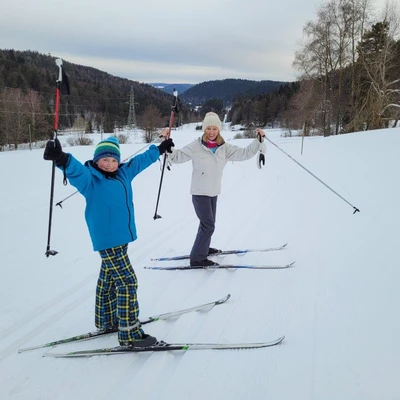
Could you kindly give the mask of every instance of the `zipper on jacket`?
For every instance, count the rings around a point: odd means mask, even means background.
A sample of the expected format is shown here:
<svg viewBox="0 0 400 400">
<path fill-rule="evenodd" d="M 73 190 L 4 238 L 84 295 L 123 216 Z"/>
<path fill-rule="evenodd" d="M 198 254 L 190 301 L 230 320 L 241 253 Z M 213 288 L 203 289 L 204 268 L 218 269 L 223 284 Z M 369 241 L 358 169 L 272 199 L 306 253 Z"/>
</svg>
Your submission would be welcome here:
<svg viewBox="0 0 400 400">
<path fill-rule="evenodd" d="M 128 198 L 126 186 L 124 185 L 123 181 L 119 179 L 116 177 L 114 177 L 114 179 L 121 183 L 122 187 L 123 186 L 125 193 L 126 205 L 126 209 L 127 207 L 129 217 L 128 228 L 130 232 L 132 239 L 133 241 L 134 239 L 133 233 L 131 230 L 130 225 L 131 215 L 128 202 Z"/>
</svg>

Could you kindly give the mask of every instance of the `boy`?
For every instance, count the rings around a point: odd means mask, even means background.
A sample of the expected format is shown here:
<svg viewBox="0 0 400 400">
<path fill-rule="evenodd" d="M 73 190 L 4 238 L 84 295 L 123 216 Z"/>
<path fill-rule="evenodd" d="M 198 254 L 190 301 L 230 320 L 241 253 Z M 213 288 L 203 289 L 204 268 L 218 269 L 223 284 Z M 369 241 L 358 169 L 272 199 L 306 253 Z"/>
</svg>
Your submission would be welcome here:
<svg viewBox="0 0 400 400">
<path fill-rule="evenodd" d="M 143 332 L 139 318 L 139 307 L 137 297 L 137 279 L 127 254 L 128 243 L 137 239 L 131 182 L 137 175 L 157 160 L 162 153 L 169 152 L 174 145 L 171 139 L 163 141 L 159 146 L 151 145 L 147 151 L 134 157 L 124 164 L 120 164 L 120 149 L 118 139 L 112 136 L 98 143 L 94 152 L 93 160 L 89 160 L 83 165 L 70 154 L 64 153 L 58 139 L 47 141 L 43 159 L 54 161 L 59 168 L 63 170 L 64 178 L 68 178 L 71 184 L 86 198 L 85 218 L 93 245 L 94 250 L 99 252 L 102 262 L 96 290 L 95 317 L 95 324 L 98 329 L 103 330 L 118 331 L 118 339 L 121 346 L 148 346 L 156 343 L 158 339 Z"/>
</svg>

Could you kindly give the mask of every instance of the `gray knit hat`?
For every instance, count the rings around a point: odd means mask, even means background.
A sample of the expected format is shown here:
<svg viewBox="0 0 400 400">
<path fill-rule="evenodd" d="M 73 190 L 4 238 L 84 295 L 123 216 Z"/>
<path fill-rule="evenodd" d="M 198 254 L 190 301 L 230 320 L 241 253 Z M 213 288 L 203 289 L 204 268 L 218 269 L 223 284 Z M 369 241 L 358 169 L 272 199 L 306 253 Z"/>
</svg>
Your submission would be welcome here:
<svg viewBox="0 0 400 400">
<path fill-rule="evenodd" d="M 202 130 L 205 131 L 205 129 L 209 126 L 216 126 L 219 130 L 221 132 L 222 125 L 221 121 L 219 117 L 216 113 L 212 112 L 208 112 L 205 116 L 205 117 L 202 124 Z"/>
</svg>

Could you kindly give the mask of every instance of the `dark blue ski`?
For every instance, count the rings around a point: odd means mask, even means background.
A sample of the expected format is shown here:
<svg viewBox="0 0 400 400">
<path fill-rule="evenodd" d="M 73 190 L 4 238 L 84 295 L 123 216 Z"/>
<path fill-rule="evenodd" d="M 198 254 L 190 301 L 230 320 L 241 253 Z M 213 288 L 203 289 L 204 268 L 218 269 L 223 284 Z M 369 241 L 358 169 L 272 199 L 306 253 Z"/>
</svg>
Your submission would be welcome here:
<svg viewBox="0 0 400 400">
<path fill-rule="evenodd" d="M 226 264 L 210 266 L 196 266 L 186 265 L 178 266 L 180 265 L 172 266 L 157 266 L 159 265 L 151 266 L 145 266 L 144 269 L 163 270 L 207 270 L 230 269 L 260 269 L 258 270 L 265 269 L 283 269 L 291 267 L 295 264 L 295 261 L 287 264 L 267 265 L 236 265 Z"/>
<path fill-rule="evenodd" d="M 283 250 L 287 245 L 287 243 L 281 246 L 267 248 L 255 249 L 238 249 L 221 251 L 221 252 L 210 255 L 209 254 L 210 257 L 215 256 L 221 256 L 234 254 L 239 255 L 243 255 L 252 252 L 263 252 L 276 251 Z M 191 255 L 182 255 L 180 256 L 164 257 L 151 259 L 153 260 L 151 261 L 173 261 L 189 259 Z"/>
</svg>

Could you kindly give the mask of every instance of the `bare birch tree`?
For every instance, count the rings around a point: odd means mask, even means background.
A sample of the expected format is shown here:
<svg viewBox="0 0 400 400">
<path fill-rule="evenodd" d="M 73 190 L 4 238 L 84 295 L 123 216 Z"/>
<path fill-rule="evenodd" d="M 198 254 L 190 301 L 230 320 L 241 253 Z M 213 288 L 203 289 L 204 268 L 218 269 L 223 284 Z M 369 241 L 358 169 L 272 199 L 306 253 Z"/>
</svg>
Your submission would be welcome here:
<svg viewBox="0 0 400 400">
<path fill-rule="evenodd" d="M 144 131 L 144 139 L 146 143 L 152 142 L 155 136 L 158 129 L 163 127 L 163 120 L 161 117 L 161 113 L 157 107 L 153 105 L 149 105 L 146 109 L 143 115 L 139 120 L 139 124 Z"/>
<path fill-rule="evenodd" d="M 331 102 L 330 95 L 331 91 L 329 77 L 329 73 L 332 68 L 333 62 L 333 53 L 330 41 L 332 22 L 325 6 L 318 9 L 316 22 L 310 21 L 304 26 L 303 33 L 305 39 L 302 44 L 301 50 L 296 52 L 293 66 L 297 69 L 302 72 L 302 78 L 315 80 L 316 84 L 310 86 L 315 90 L 312 100 L 318 97 L 319 101 L 315 106 L 315 115 L 319 120 L 319 124 L 325 137 L 330 135 L 330 106 Z"/>
<path fill-rule="evenodd" d="M 358 102 L 357 100 L 360 96 L 360 77 L 359 68 L 357 68 L 357 60 L 358 56 L 357 47 L 363 36 L 371 14 L 371 5 L 370 0 L 349 0 L 351 17 L 350 22 L 350 55 L 351 59 L 350 70 L 350 88 L 349 99 L 347 107 L 347 125 L 343 129 L 348 132 L 353 132 L 362 128 L 363 122 L 359 117 L 360 117 L 357 107 Z"/>
<path fill-rule="evenodd" d="M 303 31 L 306 38 L 301 50 L 296 53 L 294 67 L 303 73 L 303 78 L 307 77 L 316 80 L 320 85 L 313 85 L 318 91 L 319 102 L 315 111 L 316 122 L 326 137 L 333 131 L 336 135 L 343 130 L 343 118 L 345 113 L 349 114 L 348 107 L 352 110 L 346 119 L 353 119 L 356 113 L 353 99 L 357 98 L 358 78 L 356 72 L 357 44 L 361 39 L 365 24 L 370 15 L 369 0 L 331 0 L 322 5 L 317 11 L 317 21 L 307 23 Z M 344 91 L 345 79 L 351 83 L 351 91 L 346 87 L 346 93 L 350 91 L 350 95 L 345 95 Z M 349 69 L 351 73 L 349 78 Z"/>
<path fill-rule="evenodd" d="M 1 94 L 1 101 L 3 105 L 3 118 L 5 133 L 5 143 L 9 145 L 13 145 L 17 150 L 18 144 L 22 142 L 25 133 L 25 139 L 28 135 L 26 121 L 26 103 L 21 89 L 8 89 Z"/>
<path fill-rule="evenodd" d="M 389 119 L 393 119 L 399 106 L 400 81 L 400 77 L 397 71 L 398 59 L 398 43 L 395 41 L 399 39 L 399 17 L 396 5 L 387 3 L 383 13 L 381 22 L 374 24 L 371 29 L 365 33 L 359 47 L 359 60 L 365 74 L 364 84 L 366 88 L 366 100 L 365 105 L 368 117 L 367 123 L 369 129 L 378 129 L 387 126 Z"/>
</svg>

